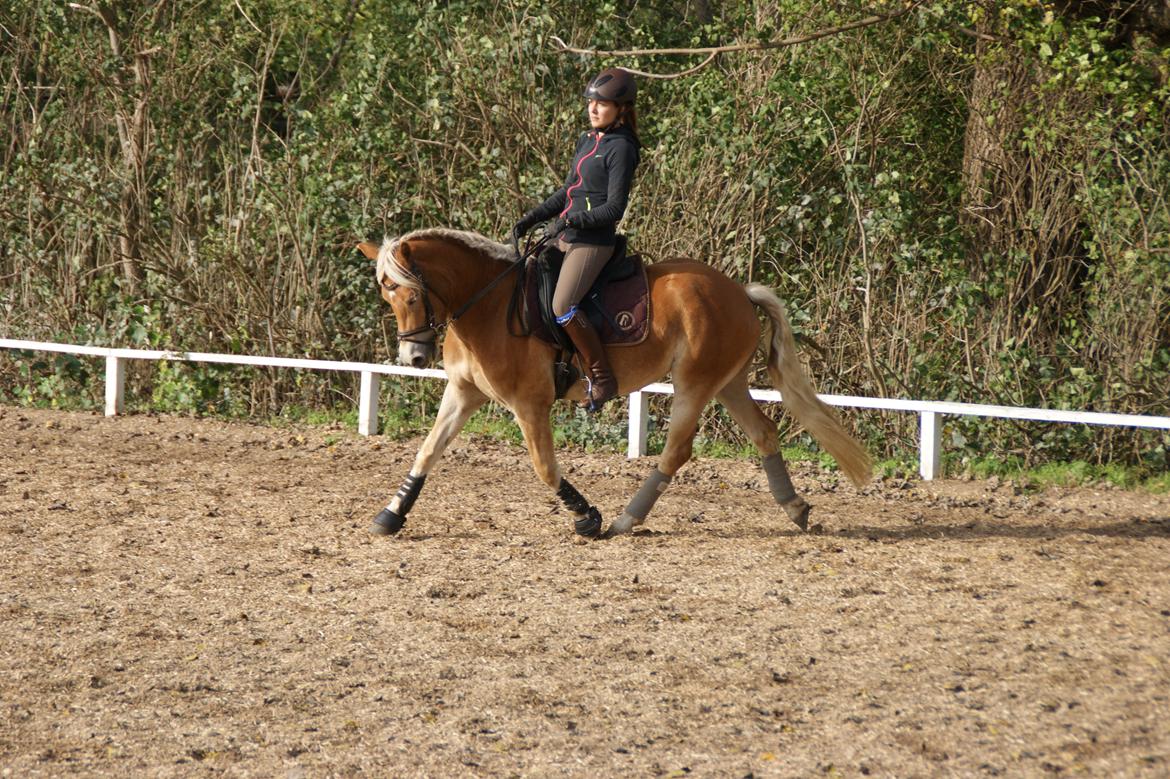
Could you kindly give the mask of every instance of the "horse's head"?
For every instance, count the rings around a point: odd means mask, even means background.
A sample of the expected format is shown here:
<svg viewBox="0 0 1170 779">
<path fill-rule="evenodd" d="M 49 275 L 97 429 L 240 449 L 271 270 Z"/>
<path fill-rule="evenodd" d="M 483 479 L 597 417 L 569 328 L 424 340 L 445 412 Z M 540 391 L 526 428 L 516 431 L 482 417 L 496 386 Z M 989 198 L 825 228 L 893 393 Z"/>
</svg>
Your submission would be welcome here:
<svg viewBox="0 0 1170 779">
<path fill-rule="evenodd" d="M 359 243 L 357 247 L 368 258 L 376 262 L 376 277 L 382 296 L 391 306 L 398 325 L 398 363 L 422 369 L 436 359 L 439 331 L 447 313 L 441 300 L 427 289 L 426 282 L 410 260 L 410 247 L 405 241 L 387 240 L 380 246 L 366 242 Z M 444 319 L 436 318 L 441 313 Z"/>
<path fill-rule="evenodd" d="M 439 336 L 448 323 L 457 319 L 495 285 L 502 264 L 515 260 L 513 248 L 471 232 L 442 228 L 429 228 L 414 231 L 395 239 L 386 239 L 381 246 L 364 242 L 356 247 L 376 263 L 376 277 L 383 298 L 391 305 L 398 323 L 399 363 L 422 368 L 436 359 Z"/>
</svg>

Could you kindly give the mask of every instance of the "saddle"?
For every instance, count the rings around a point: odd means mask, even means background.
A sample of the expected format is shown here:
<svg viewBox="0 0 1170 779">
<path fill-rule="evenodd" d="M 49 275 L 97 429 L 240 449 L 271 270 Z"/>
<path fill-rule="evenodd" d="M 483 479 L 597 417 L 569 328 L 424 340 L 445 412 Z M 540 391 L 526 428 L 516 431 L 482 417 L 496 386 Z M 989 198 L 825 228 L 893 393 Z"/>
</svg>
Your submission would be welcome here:
<svg viewBox="0 0 1170 779">
<path fill-rule="evenodd" d="M 596 329 L 603 344 L 610 347 L 633 346 L 644 341 L 649 331 L 650 300 L 644 263 L 639 255 L 628 253 L 626 237 L 618 235 L 613 255 L 579 305 Z M 524 304 L 521 313 L 524 330 L 572 355 L 575 350 L 556 322 L 552 307 L 553 294 L 564 254 L 550 246 L 528 262 L 525 274 Z"/>
</svg>

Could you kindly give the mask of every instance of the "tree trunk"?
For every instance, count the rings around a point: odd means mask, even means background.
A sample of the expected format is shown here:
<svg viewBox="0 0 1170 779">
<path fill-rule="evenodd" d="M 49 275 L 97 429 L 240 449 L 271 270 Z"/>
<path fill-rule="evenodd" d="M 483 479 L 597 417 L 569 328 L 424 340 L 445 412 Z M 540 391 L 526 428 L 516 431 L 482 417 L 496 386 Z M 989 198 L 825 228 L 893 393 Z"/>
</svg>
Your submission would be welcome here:
<svg viewBox="0 0 1170 779">
<path fill-rule="evenodd" d="M 975 67 L 970 90 L 962 166 L 963 217 L 970 231 L 975 267 L 985 270 L 983 260 L 989 251 L 1009 249 L 1013 242 L 1013 233 L 1021 226 L 1013 223 L 1012 198 L 1026 195 L 1030 166 L 1027 159 L 1028 153 L 1015 146 L 1022 128 L 1026 125 L 1037 77 L 1034 64 L 1014 50 L 1011 44 L 980 38 L 976 45 Z M 980 32 L 990 34 L 994 32 L 985 27 Z"/>
<path fill-rule="evenodd" d="M 1003 30 L 984 28 L 977 44 L 975 69 L 970 90 L 968 119 L 965 132 L 962 177 L 962 216 L 968 233 L 970 262 L 977 278 L 985 282 L 998 274 L 1003 283 L 1003 295 L 992 314 L 998 320 L 1000 337 L 1024 341 L 1037 330 L 1056 323 L 1058 311 L 1067 304 L 1085 269 L 1079 237 L 1082 231 L 1070 162 L 1077 153 L 1075 139 L 1045 137 L 1044 116 L 1067 117 L 1070 107 L 1084 101 L 1068 89 L 1058 96 L 1039 91 L 1044 67 L 1009 42 Z"/>
<path fill-rule="evenodd" d="M 714 10 L 711 0 L 691 0 L 688 4 L 689 18 L 693 19 L 695 23 L 702 25 L 710 24 L 713 20 L 714 16 Z"/>
<path fill-rule="evenodd" d="M 122 76 L 123 68 L 115 70 L 116 101 L 114 110 L 121 151 L 123 180 L 120 202 L 121 231 L 118 242 L 119 264 L 125 290 L 132 295 L 140 295 L 145 279 L 142 252 L 143 234 L 149 214 L 146 161 L 148 153 L 149 127 L 148 109 L 150 89 L 149 69 L 152 50 L 133 52 L 133 62 L 129 67 L 133 77 L 129 82 Z M 120 64 L 124 62 L 122 39 L 118 29 L 116 10 L 104 4 L 96 11 L 107 28 L 111 53 L 115 61 Z"/>
</svg>

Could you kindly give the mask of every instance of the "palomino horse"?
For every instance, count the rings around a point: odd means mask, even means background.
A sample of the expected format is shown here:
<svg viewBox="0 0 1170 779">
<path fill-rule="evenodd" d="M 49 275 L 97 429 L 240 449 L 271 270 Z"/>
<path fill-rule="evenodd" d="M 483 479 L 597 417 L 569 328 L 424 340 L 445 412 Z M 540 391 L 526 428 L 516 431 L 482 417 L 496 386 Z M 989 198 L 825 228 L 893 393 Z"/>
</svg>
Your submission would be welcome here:
<svg viewBox="0 0 1170 779">
<path fill-rule="evenodd" d="M 564 478 L 554 455 L 550 413 L 555 396 L 552 347 L 536 338 L 512 335 L 506 320 L 513 284 L 498 284 L 515 257 L 513 248 L 473 233 L 444 229 L 426 229 L 384 241 L 381 247 L 363 242 L 357 248 L 374 261 L 382 296 L 392 306 L 399 328 L 399 363 L 419 367 L 433 362 L 444 329 L 443 360 L 448 379 L 437 417 L 401 489 L 375 519 L 371 532 L 388 535 L 400 530 L 425 481 L 445 449 L 476 410 L 490 399 L 510 409 L 520 426 L 536 472 L 575 516 L 575 532 L 592 537 L 601 533 L 601 514 Z M 796 494 L 780 451 L 776 427 L 749 395 L 748 372 L 762 331 L 755 307 L 762 310 L 771 324 L 767 369 L 789 411 L 836 460 L 845 474 L 860 487 L 872 477 L 869 456 L 816 394 L 800 364 L 783 305 L 774 293 L 760 284 L 741 285 L 703 263 L 672 260 L 647 266 L 652 318 L 649 334 L 641 344 L 611 349 L 609 356 L 623 395 L 672 374 L 675 390 L 668 435 L 659 463 L 607 533 L 623 533 L 642 523 L 677 471 L 690 459 L 699 413 L 712 398 L 719 399 L 761 452 L 769 487 L 776 501 L 802 530 L 807 528 L 810 506 Z M 583 400 L 585 391 L 579 382 L 570 392 L 569 400 Z"/>
</svg>

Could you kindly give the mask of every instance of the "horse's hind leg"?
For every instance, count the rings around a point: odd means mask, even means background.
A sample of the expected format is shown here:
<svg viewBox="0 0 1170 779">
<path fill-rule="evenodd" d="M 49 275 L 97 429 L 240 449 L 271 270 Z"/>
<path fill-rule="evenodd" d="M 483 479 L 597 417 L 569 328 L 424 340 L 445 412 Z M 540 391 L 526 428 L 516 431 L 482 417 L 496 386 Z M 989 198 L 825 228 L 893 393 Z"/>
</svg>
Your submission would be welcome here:
<svg viewBox="0 0 1170 779">
<path fill-rule="evenodd" d="M 659 497 L 665 492 L 676 473 L 692 456 L 694 438 L 700 413 L 712 395 L 706 392 L 689 388 L 685 390 L 677 390 L 671 408 L 671 418 L 665 447 L 658 466 L 645 481 L 619 518 L 613 522 L 607 532 L 608 537 L 629 532 L 633 527 L 643 524 L 649 512 Z M 687 386 L 676 378 L 676 387 Z"/>
<path fill-rule="evenodd" d="M 404 483 L 389 504 L 374 519 L 370 532 L 380 535 L 396 534 L 405 523 L 407 515 L 416 500 L 428 473 L 432 470 L 446 448 L 466 423 L 473 413 L 486 402 L 487 397 L 472 384 L 452 379 L 446 386 L 434 425 L 416 456 L 414 464 Z"/>
<path fill-rule="evenodd" d="M 589 503 L 563 476 L 555 457 L 552 431 L 549 419 L 550 406 L 537 404 L 532 407 L 518 408 L 515 414 L 525 439 L 535 471 L 540 479 L 554 490 L 564 505 L 575 515 L 574 528 L 578 535 L 593 538 L 601 532 L 602 518 L 597 508 Z"/>
<path fill-rule="evenodd" d="M 772 495 L 788 516 L 802 531 L 807 529 L 811 507 L 796 493 L 780 450 L 776 426 L 760 409 L 757 403 L 750 397 L 746 371 L 740 373 L 715 395 L 736 421 L 745 431 L 763 456 L 763 465 Z"/>
</svg>

